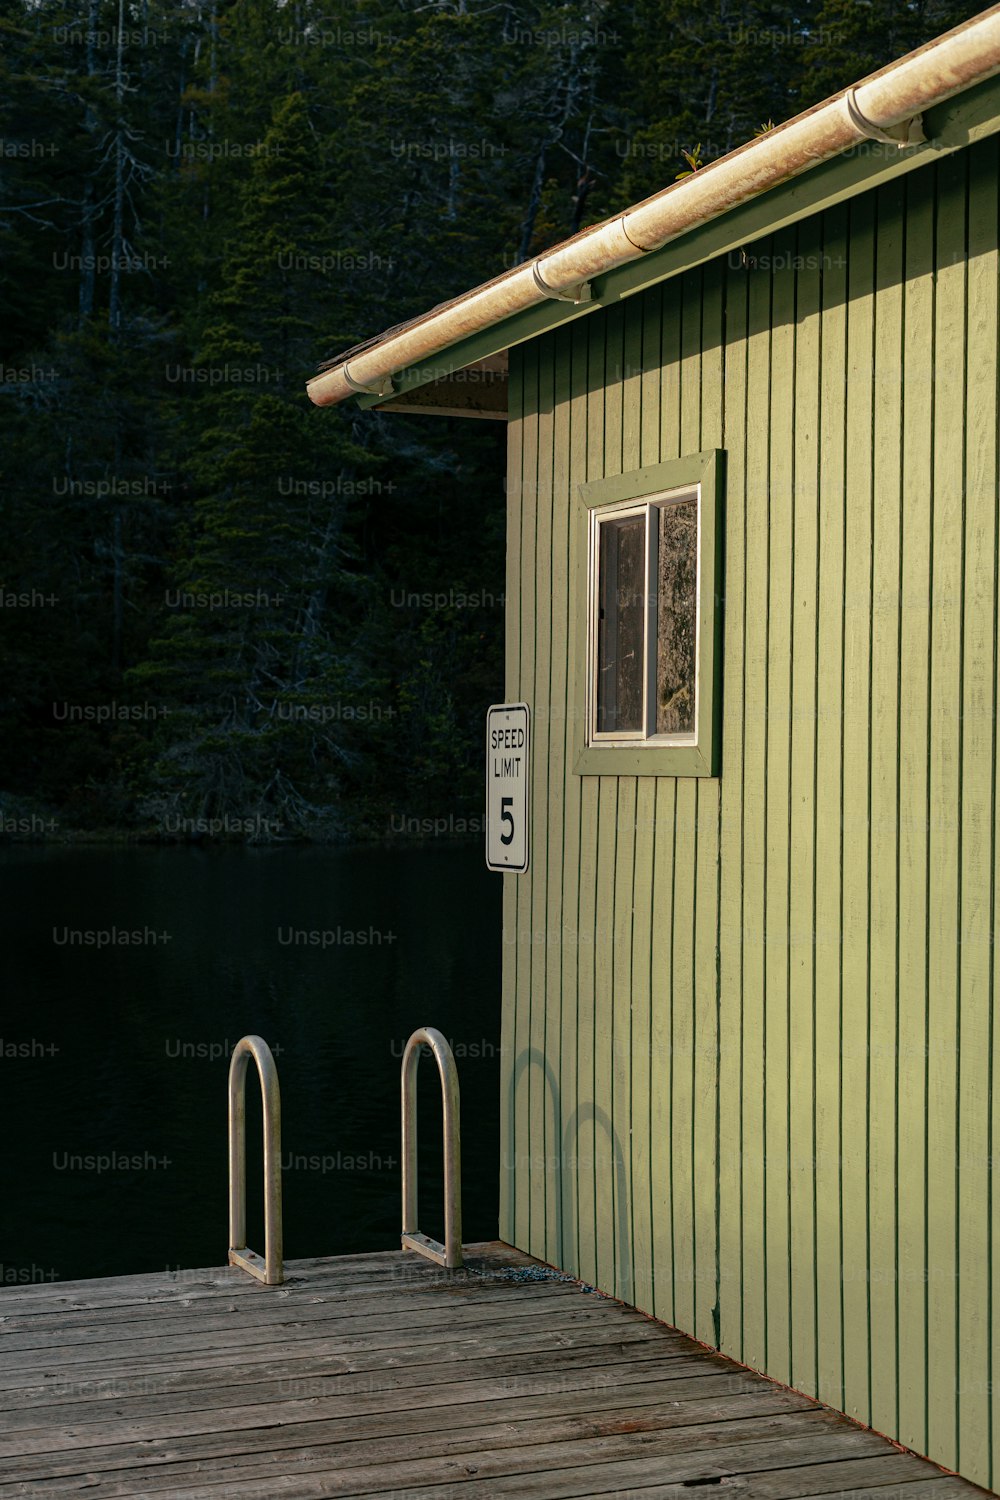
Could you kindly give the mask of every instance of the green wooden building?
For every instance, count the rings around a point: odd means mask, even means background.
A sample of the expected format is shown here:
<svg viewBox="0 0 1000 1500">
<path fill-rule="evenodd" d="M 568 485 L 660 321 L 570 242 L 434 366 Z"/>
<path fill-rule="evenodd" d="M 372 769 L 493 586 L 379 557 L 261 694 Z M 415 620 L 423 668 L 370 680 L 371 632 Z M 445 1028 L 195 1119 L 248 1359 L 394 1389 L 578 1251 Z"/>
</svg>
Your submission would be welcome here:
<svg viewBox="0 0 1000 1500">
<path fill-rule="evenodd" d="M 991 1488 L 1000 1484 L 1000 1193 L 993 1193 L 992 1156 L 1000 1147 L 1000 1008 L 994 1006 L 998 838 L 998 375 L 1000 371 L 1000 6 L 613 220 L 338 360 L 310 384 L 312 398 L 508 421 L 506 697 L 531 708 L 530 857 L 526 873 L 504 875 L 501 1233 L 505 1239 Z"/>
</svg>

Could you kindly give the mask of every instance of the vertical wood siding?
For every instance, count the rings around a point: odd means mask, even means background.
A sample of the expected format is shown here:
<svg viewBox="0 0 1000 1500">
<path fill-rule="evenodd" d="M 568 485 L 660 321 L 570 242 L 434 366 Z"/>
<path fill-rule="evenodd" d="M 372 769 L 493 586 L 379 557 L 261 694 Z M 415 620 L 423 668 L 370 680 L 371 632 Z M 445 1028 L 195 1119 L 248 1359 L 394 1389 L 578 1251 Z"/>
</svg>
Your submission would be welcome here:
<svg viewBox="0 0 1000 1500">
<path fill-rule="evenodd" d="M 996 757 L 998 569 L 998 143 L 993 139 L 747 248 L 757 264 L 713 263 L 512 351 L 506 693 L 534 710 L 531 871 L 505 878 L 502 1232 L 507 1239 L 993 1488 L 1000 1477 L 1000 1404 L 992 1399 L 1000 1288 L 992 1159 L 1000 1096 L 992 1087 L 998 1018 L 993 1005 L 998 833 Z M 726 449 L 722 772 L 718 779 L 574 776 L 573 750 L 580 714 L 570 678 L 570 516 L 578 484 L 712 447 Z"/>
</svg>

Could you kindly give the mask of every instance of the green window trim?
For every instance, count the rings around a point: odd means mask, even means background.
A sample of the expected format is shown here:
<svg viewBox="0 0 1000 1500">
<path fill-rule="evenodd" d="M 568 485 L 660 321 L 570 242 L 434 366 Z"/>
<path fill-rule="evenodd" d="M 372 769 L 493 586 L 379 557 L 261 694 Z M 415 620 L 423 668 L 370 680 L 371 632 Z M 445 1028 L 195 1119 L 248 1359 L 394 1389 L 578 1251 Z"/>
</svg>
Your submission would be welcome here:
<svg viewBox="0 0 1000 1500">
<path fill-rule="evenodd" d="M 572 527 L 573 583 L 573 673 L 576 731 L 575 775 L 715 776 L 719 774 L 721 714 L 722 570 L 724 451 L 712 449 L 579 486 Z M 660 737 L 613 744 L 592 742 L 591 727 L 594 721 L 593 665 L 596 640 L 592 639 L 591 590 L 593 584 L 591 515 L 601 508 L 637 504 L 684 488 L 698 493 L 698 582 L 695 727 L 692 735 L 667 744 Z"/>
</svg>

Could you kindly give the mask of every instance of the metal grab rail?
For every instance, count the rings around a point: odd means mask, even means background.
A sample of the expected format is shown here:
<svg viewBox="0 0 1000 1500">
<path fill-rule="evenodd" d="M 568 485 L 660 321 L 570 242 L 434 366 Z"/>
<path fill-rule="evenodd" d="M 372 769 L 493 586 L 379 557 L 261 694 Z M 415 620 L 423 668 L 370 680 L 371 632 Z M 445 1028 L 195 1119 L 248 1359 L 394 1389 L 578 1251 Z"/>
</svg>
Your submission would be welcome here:
<svg viewBox="0 0 1000 1500">
<path fill-rule="evenodd" d="M 266 1042 L 256 1034 L 243 1037 L 233 1050 L 229 1072 L 228 1103 L 229 1136 L 229 1242 L 228 1263 L 239 1267 L 269 1286 L 283 1282 L 280 1123 L 280 1092 L 274 1059 Z M 246 1246 L 246 1202 L 245 1095 L 247 1066 L 251 1055 L 255 1062 L 261 1086 L 263 1109 L 265 1253 L 263 1258 Z"/>
<path fill-rule="evenodd" d="M 402 1144 L 402 1248 L 415 1250 L 450 1270 L 463 1265 L 461 1233 L 460 1099 L 457 1071 L 451 1046 L 436 1028 L 421 1027 L 410 1036 L 403 1056 L 401 1072 Z M 442 1090 L 444 1149 L 445 1245 L 440 1244 L 417 1230 L 417 1144 L 416 1079 L 422 1043 L 430 1047 L 438 1067 Z"/>
</svg>

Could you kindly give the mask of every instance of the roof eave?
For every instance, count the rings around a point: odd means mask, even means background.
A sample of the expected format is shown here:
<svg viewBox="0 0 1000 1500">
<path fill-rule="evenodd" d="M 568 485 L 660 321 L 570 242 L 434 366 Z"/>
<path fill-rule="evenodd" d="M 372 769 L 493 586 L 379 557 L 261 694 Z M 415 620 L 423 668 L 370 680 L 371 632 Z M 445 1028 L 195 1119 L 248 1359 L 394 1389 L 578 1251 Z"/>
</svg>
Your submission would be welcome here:
<svg viewBox="0 0 1000 1500">
<path fill-rule="evenodd" d="M 445 381 L 453 372 L 747 242 L 965 146 L 1000 128 L 1000 4 L 849 89 L 625 212 L 407 324 L 394 328 L 317 375 L 307 387 L 316 405 L 334 404 L 356 394 L 365 406 L 381 404 L 418 386 Z"/>
</svg>

